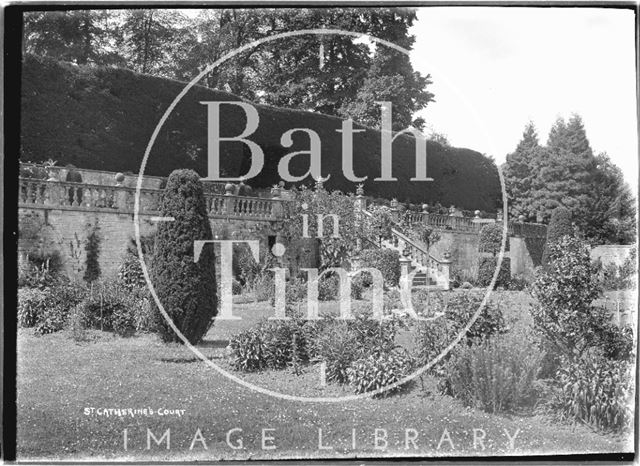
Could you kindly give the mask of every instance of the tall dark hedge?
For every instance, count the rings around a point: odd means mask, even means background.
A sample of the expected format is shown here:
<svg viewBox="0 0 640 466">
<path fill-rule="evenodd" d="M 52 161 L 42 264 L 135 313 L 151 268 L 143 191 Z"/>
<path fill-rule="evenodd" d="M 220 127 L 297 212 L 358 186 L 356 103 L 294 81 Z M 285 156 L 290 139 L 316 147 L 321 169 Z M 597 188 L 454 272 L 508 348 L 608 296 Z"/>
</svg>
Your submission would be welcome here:
<svg viewBox="0 0 640 466">
<path fill-rule="evenodd" d="M 566 235 L 572 236 L 574 233 L 572 222 L 572 216 L 570 211 L 564 207 L 557 207 L 552 212 L 550 222 L 547 231 L 547 236 L 542 259 L 543 266 L 544 265 L 548 264 L 551 244 L 556 242 Z"/>
<path fill-rule="evenodd" d="M 198 175 L 192 170 L 183 169 L 171 172 L 161 201 L 161 216 L 174 217 L 175 221 L 159 223 L 156 235 L 150 276 L 158 297 L 164 308 L 178 328 L 192 344 L 198 343 L 210 328 L 217 313 L 217 305 L 214 250 L 212 245 L 205 246 L 198 262 L 194 264 L 194 240 L 212 240 L 212 232 L 207 215 L 202 185 Z M 181 342 L 157 309 L 157 326 L 162 340 L 166 342 Z"/>
<path fill-rule="evenodd" d="M 182 82 L 139 74 L 125 69 L 72 65 L 26 54 L 23 62 L 21 102 L 21 159 L 40 162 L 52 157 L 60 165 L 71 163 L 83 168 L 137 173 L 150 136 L 166 108 L 185 86 Z M 408 136 L 398 137 L 393 145 L 393 174 L 398 181 L 374 181 L 380 174 L 380 132 L 366 127 L 364 132 L 355 134 L 353 151 L 354 171 L 357 176 L 369 175 L 364 188 L 367 195 L 408 202 L 451 205 L 470 210 L 496 211 L 500 204 L 501 192 L 497 168 L 494 161 L 473 150 L 449 147 L 430 141 L 427 148 L 427 173 L 434 181 L 410 182 L 415 175 L 414 141 Z M 349 181 L 342 173 L 342 158 L 341 119 L 312 112 L 255 105 L 260 117 L 259 127 L 249 138 L 261 146 L 265 154 L 265 164 L 261 175 L 248 181 L 254 187 L 268 187 L 279 182 L 278 161 L 290 152 L 308 149 L 308 137 L 296 134 L 291 149 L 280 145 L 281 134 L 291 129 L 303 127 L 315 130 L 321 139 L 322 175 L 332 174 L 325 186 L 329 190 L 354 191 L 356 183 Z M 190 168 L 205 176 L 207 172 L 207 113 L 202 101 L 240 101 L 235 95 L 195 85 L 175 108 L 160 132 L 150 155 L 146 169 L 148 175 L 167 176 L 173 169 Z M 250 155 L 241 143 L 222 143 L 221 148 L 221 168 L 230 176 L 244 174 L 249 169 Z M 238 106 L 224 105 L 220 131 L 223 136 L 239 134 L 246 124 L 245 114 Z M 307 157 L 294 157 L 291 165 L 294 176 L 305 173 L 309 167 Z M 297 184 L 308 184 L 314 181 L 308 177 Z M 354 129 L 364 128 L 355 124 Z"/>
</svg>

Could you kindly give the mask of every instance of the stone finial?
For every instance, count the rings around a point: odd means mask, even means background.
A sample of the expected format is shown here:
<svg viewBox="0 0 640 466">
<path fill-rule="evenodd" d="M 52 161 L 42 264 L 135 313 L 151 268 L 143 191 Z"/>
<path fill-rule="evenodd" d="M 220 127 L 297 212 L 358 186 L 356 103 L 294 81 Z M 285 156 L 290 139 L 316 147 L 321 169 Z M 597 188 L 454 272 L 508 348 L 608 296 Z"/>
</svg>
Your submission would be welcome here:
<svg viewBox="0 0 640 466">
<path fill-rule="evenodd" d="M 423 203 L 425 204 L 422 204 L 421 208 L 423 213 L 427 213 L 429 208 L 429 205 L 427 203 Z"/>
<path fill-rule="evenodd" d="M 518 222 L 523 223 L 525 222 L 525 216 L 521 214 L 521 215 L 518 216 Z"/>
<path fill-rule="evenodd" d="M 276 184 L 277 185 L 273 185 L 271 189 L 271 194 L 273 198 L 277 198 L 280 196 L 280 192 L 281 190 L 280 186 Z"/>
<path fill-rule="evenodd" d="M 364 185 L 365 184 L 361 183 L 357 185 L 356 190 L 356 195 L 359 196 L 363 196 L 364 194 Z"/>
<path fill-rule="evenodd" d="M 474 213 L 474 218 L 479 219 L 480 217 L 480 212 L 481 214 L 480 210 L 475 210 Z"/>
<path fill-rule="evenodd" d="M 119 172 L 115 175 L 116 186 L 123 186 L 123 182 L 125 181 L 125 176 L 123 173 Z"/>
<path fill-rule="evenodd" d="M 497 212 L 497 219 L 498 221 L 502 221 L 503 219 L 503 213 L 502 209 L 499 209 Z"/>
<path fill-rule="evenodd" d="M 455 214 L 456 210 L 456 209 L 454 205 L 451 205 L 449 209 L 449 215 L 452 216 Z"/>
<path fill-rule="evenodd" d="M 390 205 L 392 209 L 397 209 L 398 207 L 399 202 L 398 201 L 396 198 L 393 198 L 391 201 Z"/>
<path fill-rule="evenodd" d="M 232 183 L 229 183 L 225 184 L 225 195 L 230 196 L 234 194 L 235 188 L 234 184 Z"/>
</svg>

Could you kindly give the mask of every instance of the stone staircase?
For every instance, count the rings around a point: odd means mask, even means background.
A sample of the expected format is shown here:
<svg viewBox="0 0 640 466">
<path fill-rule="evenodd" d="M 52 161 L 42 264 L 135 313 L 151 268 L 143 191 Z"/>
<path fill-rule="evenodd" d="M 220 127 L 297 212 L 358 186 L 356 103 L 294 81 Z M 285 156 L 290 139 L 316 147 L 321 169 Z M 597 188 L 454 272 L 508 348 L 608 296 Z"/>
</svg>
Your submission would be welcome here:
<svg viewBox="0 0 640 466">
<path fill-rule="evenodd" d="M 441 260 L 434 257 L 421 245 L 407 236 L 398 229 L 392 227 L 392 237 L 388 240 L 382 240 L 379 244 L 380 247 L 392 250 L 397 251 L 404 260 L 401 260 L 408 269 L 403 273 L 407 273 L 411 281 L 412 288 L 421 288 L 439 290 L 449 290 L 449 269 L 450 261 L 445 259 Z M 370 218 L 371 213 L 367 211 L 360 211 Z"/>
</svg>

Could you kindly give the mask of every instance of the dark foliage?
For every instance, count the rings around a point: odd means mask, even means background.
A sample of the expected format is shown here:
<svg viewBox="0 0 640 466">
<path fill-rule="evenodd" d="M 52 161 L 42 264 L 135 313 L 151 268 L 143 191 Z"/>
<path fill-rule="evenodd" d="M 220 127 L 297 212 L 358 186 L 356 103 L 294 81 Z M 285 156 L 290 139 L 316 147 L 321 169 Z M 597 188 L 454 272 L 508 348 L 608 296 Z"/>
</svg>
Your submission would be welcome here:
<svg viewBox="0 0 640 466">
<path fill-rule="evenodd" d="M 173 222 L 164 222 L 159 225 L 156 234 L 154 252 L 151 264 L 151 280 L 160 301 L 175 325 L 191 343 L 197 343 L 206 333 L 212 324 L 217 311 L 215 260 L 212 244 L 204 246 L 198 262 L 194 262 L 194 240 L 212 240 L 212 233 L 206 210 L 202 185 L 197 174 L 191 170 L 176 170 L 170 175 L 162 198 L 161 215 L 175 218 Z M 158 310 L 157 315 L 159 319 L 158 326 L 163 341 L 181 341 Z"/>
<path fill-rule="evenodd" d="M 72 163 L 83 168 L 137 172 L 150 135 L 166 108 L 185 85 L 181 82 L 138 74 L 124 69 L 101 67 L 78 67 L 27 54 L 23 67 L 21 157 L 38 163 L 51 156 L 63 164 Z M 399 137 L 394 144 L 393 174 L 399 180 L 382 183 L 373 181 L 380 173 L 380 132 L 366 128 L 354 145 L 354 171 L 359 176 L 369 175 L 364 191 L 370 195 L 416 202 L 452 204 L 462 208 L 495 211 L 500 200 L 500 187 L 495 162 L 475 151 L 441 146 L 435 142 L 428 142 L 428 175 L 434 182 L 408 182 L 415 175 L 414 142 L 409 136 Z M 331 172 L 332 176 L 325 186 L 329 190 L 353 191 L 353 184 L 341 174 L 341 135 L 334 130 L 342 128 L 340 118 L 315 113 L 256 105 L 260 118 L 260 125 L 250 139 L 258 143 L 265 151 L 265 166 L 260 176 L 249 181 L 254 187 L 266 187 L 278 182 L 277 161 L 290 152 L 307 148 L 297 141 L 290 149 L 280 146 L 280 137 L 287 130 L 299 127 L 313 128 L 321 138 L 323 175 Z M 196 86 L 182 99 L 166 122 L 151 152 L 146 170 L 147 174 L 165 176 L 174 169 L 191 168 L 206 176 L 207 112 L 201 101 L 239 101 L 236 95 Z M 251 156 L 240 143 L 221 144 L 222 171 L 229 176 L 247 173 Z M 220 134 L 236 135 L 245 124 L 245 113 L 236 106 L 224 106 Z M 300 157 L 293 159 L 291 166 L 293 175 L 306 173 L 308 162 Z M 312 180 L 306 179 L 299 184 L 307 184 Z"/>
</svg>

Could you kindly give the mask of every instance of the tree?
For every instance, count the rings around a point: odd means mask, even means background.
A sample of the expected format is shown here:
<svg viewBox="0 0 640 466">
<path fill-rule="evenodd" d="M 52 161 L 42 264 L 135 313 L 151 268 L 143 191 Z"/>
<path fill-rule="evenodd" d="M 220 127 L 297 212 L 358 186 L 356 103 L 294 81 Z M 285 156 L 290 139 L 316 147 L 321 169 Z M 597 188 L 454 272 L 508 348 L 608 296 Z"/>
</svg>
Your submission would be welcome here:
<svg viewBox="0 0 640 466">
<path fill-rule="evenodd" d="M 606 153 L 600 153 L 596 158 L 596 164 L 586 212 L 587 217 L 584 227 L 585 236 L 594 244 L 630 244 L 635 242 L 636 236 L 636 217 L 635 200 L 628 185 L 625 181 L 621 169 L 613 164 Z"/>
<path fill-rule="evenodd" d="M 113 23 L 114 14 L 106 10 L 71 10 L 69 11 L 46 11 L 26 12 L 24 17 L 23 44 L 23 52 L 50 57 L 79 64 L 123 64 L 113 45 L 116 35 L 116 29 Z"/>
<path fill-rule="evenodd" d="M 185 19 L 182 15 L 174 11 L 157 9 L 147 9 L 143 10 L 126 10 L 119 29 L 118 46 L 129 68 L 142 73 L 148 73 L 168 77 L 174 77 L 171 69 L 174 64 L 174 42 L 180 35 L 179 23 Z"/>
<path fill-rule="evenodd" d="M 551 130 L 548 145 L 548 157 L 541 163 L 535 190 L 533 194 L 534 205 L 542 215 L 544 219 L 548 219 L 552 210 L 559 206 L 563 206 L 570 209 L 579 226 L 583 227 L 587 217 L 587 207 L 595 162 L 579 116 L 573 115 L 567 126 L 562 119 L 558 120 Z"/>
<path fill-rule="evenodd" d="M 571 212 L 567 209 L 563 207 L 557 207 L 552 213 L 550 222 L 547 231 L 547 236 L 542 261 L 543 264 L 548 264 L 550 257 L 552 246 L 562 239 L 565 236 L 573 236 L 574 234 Z"/>
<path fill-rule="evenodd" d="M 508 199 L 509 211 L 512 216 L 517 217 L 523 214 L 527 220 L 532 221 L 536 218 L 536 211 L 532 203 L 533 199 L 533 191 L 537 186 L 538 167 L 545 158 L 544 149 L 540 146 L 536 129 L 533 123 L 529 122 L 526 126 L 522 137 L 515 151 L 507 156 L 503 171 Z"/>
<path fill-rule="evenodd" d="M 173 222 L 160 222 L 155 238 L 150 277 L 159 300 L 175 325 L 192 344 L 198 343 L 210 328 L 217 313 L 215 258 L 212 245 L 205 245 L 198 262 L 194 262 L 194 240 L 212 240 L 212 233 L 207 214 L 202 184 L 197 174 L 191 170 L 175 170 L 169 177 L 162 198 L 160 211 L 162 216 L 175 218 Z M 163 342 L 182 342 L 157 309 L 157 327 Z"/>
</svg>

